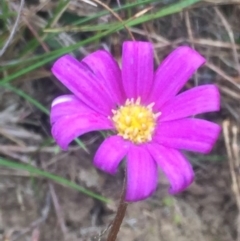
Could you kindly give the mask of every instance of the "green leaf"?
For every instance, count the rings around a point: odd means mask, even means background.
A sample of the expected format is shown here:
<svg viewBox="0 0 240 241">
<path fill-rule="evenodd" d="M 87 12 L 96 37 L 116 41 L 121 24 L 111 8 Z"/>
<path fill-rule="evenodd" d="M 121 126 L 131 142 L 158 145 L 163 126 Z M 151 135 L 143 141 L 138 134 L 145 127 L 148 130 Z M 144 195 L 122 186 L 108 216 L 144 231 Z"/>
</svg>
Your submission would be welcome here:
<svg viewBox="0 0 240 241">
<path fill-rule="evenodd" d="M 105 203 L 109 203 L 112 201 L 100 195 L 94 193 L 88 190 L 69 180 L 57 175 L 47 172 L 37 168 L 30 165 L 23 164 L 12 161 L 6 159 L 0 158 L 0 166 L 6 167 L 8 168 L 20 170 L 27 171 L 31 174 L 46 178 L 64 186 L 69 187 L 76 190 L 81 192 L 93 198 L 103 202 Z"/>
</svg>

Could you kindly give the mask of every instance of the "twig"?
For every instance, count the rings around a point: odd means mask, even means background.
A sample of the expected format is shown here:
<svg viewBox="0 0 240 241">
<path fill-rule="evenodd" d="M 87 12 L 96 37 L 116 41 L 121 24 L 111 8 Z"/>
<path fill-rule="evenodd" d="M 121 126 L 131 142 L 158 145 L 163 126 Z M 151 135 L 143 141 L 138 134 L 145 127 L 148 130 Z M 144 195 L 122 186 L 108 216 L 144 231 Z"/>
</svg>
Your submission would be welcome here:
<svg viewBox="0 0 240 241">
<path fill-rule="evenodd" d="M 15 22 L 11 32 L 10 33 L 10 34 L 2 49 L 0 51 L 0 57 L 2 56 L 8 47 L 11 42 L 13 38 L 15 33 L 16 33 L 18 24 L 19 24 L 21 13 L 22 10 L 25 2 L 24 0 L 21 0 L 20 5 L 18 12 L 18 14 Z"/>
</svg>

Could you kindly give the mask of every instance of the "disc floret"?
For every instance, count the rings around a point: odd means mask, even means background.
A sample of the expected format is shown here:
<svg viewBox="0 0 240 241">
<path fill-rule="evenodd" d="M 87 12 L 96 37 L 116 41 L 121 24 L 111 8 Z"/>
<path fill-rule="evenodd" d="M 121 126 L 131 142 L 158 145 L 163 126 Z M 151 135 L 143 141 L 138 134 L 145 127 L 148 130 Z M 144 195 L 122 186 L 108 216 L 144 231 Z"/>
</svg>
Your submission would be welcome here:
<svg viewBox="0 0 240 241">
<path fill-rule="evenodd" d="M 148 104 L 150 105 L 145 106 L 140 103 L 141 99 L 137 97 L 137 100 L 131 99 L 127 99 L 124 105 L 118 109 L 112 111 L 113 115 L 112 119 L 115 125 L 118 135 L 122 136 L 124 139 L 129 140 L 137 144 L 145 143 L 152 140 L 152 136 L 156 125 L 156 119 L 160 116 L 160 112 L 154 114 L 153 109 L 154 103 Z"/>
</svg>

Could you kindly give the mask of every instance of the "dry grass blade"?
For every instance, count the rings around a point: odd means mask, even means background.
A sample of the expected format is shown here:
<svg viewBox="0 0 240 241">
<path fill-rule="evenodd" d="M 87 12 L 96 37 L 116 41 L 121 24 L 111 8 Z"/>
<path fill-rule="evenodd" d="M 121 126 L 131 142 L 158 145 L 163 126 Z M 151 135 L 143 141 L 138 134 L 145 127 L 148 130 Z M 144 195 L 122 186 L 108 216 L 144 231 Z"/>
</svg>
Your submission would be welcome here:
<svg viewBox="0 0 240 241">
<path fill-rule="evenodd" d="M 149 7 L 145 9 L 144 9 L 141 11 L 135 14 L 132 18 L 132 19 L 137 18 L 138 18 L 146 13 L 152 9 L 153 9 L 153 7 Z"/>
<path fill-rule="evenodd" d="M 21 12 L 22 12 L 24 5 L 25 1 L 23 0 L 21 0 L 20 5 L 18 11 L 17 17 L 12 29 L 8 38 L 3 47 L 0 51 L 0 57 L 2 56 L 10 44 L 17 30 L 18 25 L 20 21 Z"/>
<path fill-rule="evenodd" d="M 32 241 L 39 241 L 40 235 L 40 233 L 39 228 L 35 228 L 32 233 L 31 240 Z"/>
<path fill-rule="evenodd" d="M 30 224 L 29 226 L 25 228 L 18 234 L 12 237 L 11 236 L 11 241 L 16 241 L 23 237 L 26 234 L 30 232 L 41 225 L 41 224 L 45 222 L 49 214 L 51 207 L 51 200 L 50 195 L 51 194 L 47 193 L 44 205 L 41 210 L 41 216 L 37 219 L 31 223 Z"/>
<path fill-rule="evenodd" d="M 66 236 L 68 231 L 67 232 L 67 227 L 66 227 L 64 218 L 63 213 L 61 207 L 59 203 L 59 201 L 54 188 L 53 184 L 49 183 L 49 189 L 51 194 L 52 200 L 54 206 L 55 212 L 57 216 L 60 227 L 61 230 L 64 236 Z"/>
<path fill-rule="evenodd" d="M 135 39 L 129 28 L 126 26 L 120 16 L 116 13 L 107 5 L 98 0 L 93 0 L 93 1 L 102 6 L 110 12 L 116 19 L 120 21 L 129 34 L 129 35 L 134 42 Z"/>
<path fill-rule="evenodd" d="M 35 146 L 27 145 L 29 146 L 9 145 L 0 145 L 0 152 L 3 151 L 15 152 L 24 153 L 32 153 L 40 151 L 40 152 L 47 153 L 56 153 L 56 151 L 59 147 L 58 146 L 44 147 L 40 148 L 39 146 Z M 69 150 L 70 151 L 74 151 L 79 150 L 80 147 L 78 146 L 74 147 L 70 147 Z"/>
<path fill-rule="evenodd" d="M 232 77 L 227 75 L 222 69 L 211 63 L 206 63 L 207 68 L 208 67 L 212 70 L 218 74 L 224 79 L 228 81 L 232 84 L 239 89 L 240 89 L 240 85 L 236 83 L 235 79 Z"/>
<path fill-rule="evenodd" d="M 218 7 L 214 7 L 214 9 L 218 16 L 221 20 L 228 33 L 232 46 L 233 54 L 236 66 L 237 71 L 238 69 L 239 77 L 240 75 L 240 66 L 239 59 L 236 47 L 234 36 L 233 32 L 227 20 L 226 19 L 226 18 L 219 9 Z"/>
<path fill-rule="evenodd" d="M 193 40 L 192 38 L 192 42 L 196 44 L 203 45 L 201 46 L 206 46 L 222 48 L 233 48 L 233 45 L 235 49 L 239 50 L 240 48 L 240 46 L 239 45 L 226 42 L 216 40 L 206 39 L 202 39 L 204 38 L 198 39 L 194 38 Z"/>
<path fill-rule="evenodd" d="M 226 149 L 227 149 L 229 167 L 231 175 L 232 181 L 232 190 L 235 196 L 237 203 L 239 213 L 238 215 L 237 224 L 238 236 L 237 241 L 240 241 L 240 174 L 239 176 L 240 168 L 240 163 L 239 148 L 238 143 L 239 141 L 238 136 L 239 130 L 237 126 L 233 124 L 231 124 L 229 120 L 225 120 L 223 123 L 223 131 Z"/>
<path fill-rule="evenodd" d="M 148 33 L 148 37 L 149 37 L 154 40 L 158 41 L 158 42 L 170 45 L 171 43 L 170 41 L 160 35 L 159 35 L 156 33 L 150 33 L 152 32 Z M 130 28 L 131 32 L 136 33 L 143 36 L 146 36 L 146 32 L 147 31 L 136 28 L 132 28 L 134 27 Z"/>
<path fill-rule="evenodd" d="M 95 7 L 97 7 L 97 4 L 94 3 L 94 1 L 88 0 L 81 0 L 81 1 L 89 4 Z"/>
<path fill-rule="evenodd" d="M 191 24 L 189 15 L 189 11 L 186 11 L 185 14 L 185 18 L 187 29 L 188 35 L 191 45 L 191 46 L 194 50 L 195 48 L 193 41 L 194 35 L 193 37 L 193 32 Z M 198 86 L 198 78 L 196 74 L 194 74 L 194 80 L 195 86 Z"/>
<path fill-rule="evenodd" d="M 215 4 L 240 4 L 240 0 L 204 0 L 204 2 Z"/>
</svg>

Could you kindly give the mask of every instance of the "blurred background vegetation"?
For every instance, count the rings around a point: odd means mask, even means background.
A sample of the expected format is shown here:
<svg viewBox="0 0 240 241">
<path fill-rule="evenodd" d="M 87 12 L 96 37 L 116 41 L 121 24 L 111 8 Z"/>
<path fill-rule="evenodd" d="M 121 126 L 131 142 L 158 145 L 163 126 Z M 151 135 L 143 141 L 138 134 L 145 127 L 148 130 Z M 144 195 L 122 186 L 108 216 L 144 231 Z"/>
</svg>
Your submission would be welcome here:
<svg viewBox="0 0 240 241">
<path fill-rule="evenodd" d="M 154 45 L 156 67 L 164 58 L 173 49 L 180 45 L 188 45 L 200 52 L 207 59 L 207 63 L 193 77 L 185 88 L 210 83 L 217 85 L 222 95 L 220 112 L 203 115 L 208 119 L 218 123 L 224 128 L 215 149 L 208 155 L 186 154 L 193 163 L 196 174 L 196 180 L 189 189 L 180 195 L 172 197 L 167 194 L 168 183 L 164 176 L 160 175 L 158 190 L 154 196 L 146 201 L 133 204 L 129 209 L 119 236 L 119 240 L 130 241 L 176 241 L 223 241 L 240 240 L 240 217 L 238 213 L 240 206 L 240 175 L 239 140 L 240 104 L 240 0 L 94 0 L 0 0 L 0 7 L 0 185 L 0 240 L 9 241 L 20 240 L 73 241 L 104 240 L 109 225 L 114 215 L 122 184 L 123 169 L 114 177 L 102 173 L 94 168 L 91 163 L 95 151 L 103 139 L 102 133 L 88 133 L 74 142 L 68 152 L 62 152 L 53 140 L 50 133 L 49 110 L 51 102 L 56 96 L 68 92 L 52 75 L 50 69 L 56 59 L 66 53 L 72 53 L 79 59 L 98 49 L 104 49 L 111 52 L 121 64 L 121 46 L 123 41 L 131 39 L 132 34 L 136 40 L 151 41 Z"/>
</svg>

